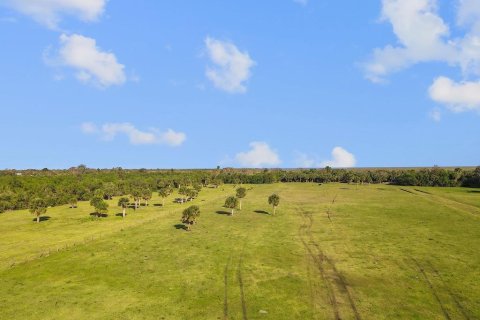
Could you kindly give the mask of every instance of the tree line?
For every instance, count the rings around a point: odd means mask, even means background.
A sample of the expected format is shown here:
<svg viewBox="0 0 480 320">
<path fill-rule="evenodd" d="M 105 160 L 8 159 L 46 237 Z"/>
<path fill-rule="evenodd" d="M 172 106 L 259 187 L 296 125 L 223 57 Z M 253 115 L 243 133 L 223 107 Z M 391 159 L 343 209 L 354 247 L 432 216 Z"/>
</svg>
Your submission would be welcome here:
<svg viewBox="0 0 480 320">
<path fill-rule="evenodd" d="M 195 197 L 201 187 L 217 188 L 224 184 L 258 184 L 300 182 L 323 183 L 335 182 L 346 183 L 388 183 L 396 185 L 454 187 L 458 186 L 480 188 L 480 167 L 473 169 L 448 169 L 436 167 L 428 169 L 333 169 L 328 167 L 323 169 L 233 169 L 229 168 L 208 170 L 149 170 L 145 169 L 129 170 L 120 168 L 108 169 L 90 169 L 83 165 L 65 170 L 0 170 L 0 212 L 29 208 L 30 203 L 36 199 L 42 199 L 47 207 L 68 204 L 75 206 L 77 201 L 90 201 L 94 198 L 107 199 L 117 196 L 132 195 L 137 207 L 141 201 L 148 203 L 153 191 L 167 192 L 171 189 L 177 189 L 182 196 L 182 202 Z"/>
</svg>

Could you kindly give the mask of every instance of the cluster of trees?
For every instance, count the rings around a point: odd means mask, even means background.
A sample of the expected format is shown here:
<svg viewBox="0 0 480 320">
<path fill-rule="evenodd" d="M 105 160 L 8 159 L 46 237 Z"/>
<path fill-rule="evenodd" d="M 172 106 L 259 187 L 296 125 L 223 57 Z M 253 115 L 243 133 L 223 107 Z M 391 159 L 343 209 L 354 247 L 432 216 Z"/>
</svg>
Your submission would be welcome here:
<svg viewBox="0 0 480 320">
<path fill-rule="evenodd" d="M 306 182 L 325 183 L 332 182 L 355 183 L 388 183 L 400 185 L 425 186 L 451 186 L 480 187 L 480 167 L 473 169 L 446 169 L 436 167 L 429 169 L 333 169 L 328 167 L 324 169 L 302 169 L 292 170 L 270 169 L 229 169 L 231 168 L 208 170 L 127 170 L 120 168 L 98 170 L 81 165 L 67 170 L 26 170 L 22 171 L 8 170 L 0 171 L 0 213 L 8 210 L 25 209 L 29 208 L 34 199 L 42 199 L 47 207 L 68 204 L 72 207 L 76 206 L 77 201 L 89 201 L 94 198 L 109 199 L 115 196 L 133 195 L 136 209 L 142 202 L 147 205 L 152 196 L 152 190 L 158 190 L 161 197 L 166 198 L 176 187 L 182 196 L 182 202 L 194 199 L 202 187 L 218 188 L 224 184 L 259 184 L 279 182 Z"/>
</svg>

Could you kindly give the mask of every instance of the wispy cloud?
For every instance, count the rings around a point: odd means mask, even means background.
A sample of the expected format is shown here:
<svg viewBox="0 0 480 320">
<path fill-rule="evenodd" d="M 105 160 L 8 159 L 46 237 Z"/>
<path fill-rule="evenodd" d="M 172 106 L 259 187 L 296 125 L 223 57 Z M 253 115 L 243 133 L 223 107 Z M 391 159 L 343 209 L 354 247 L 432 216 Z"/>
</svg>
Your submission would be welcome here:
<svg viewBox="0 0 480 320">
<path fill-rule="evenodd" d="M 52 29 L 56 29 L 63 16 L 66 15 L 74 16 L 83 21 L 94 21 L 98 19 L 104 11 L 107 1 L 108 0 L 2 0 L 0 4 L 4 5 L 31 17 L 38 22 Z"/>
<path fill-rule="evenodd" d="M 186 134 L 182 132 L 177 132 L 171 129 L 162 132 L 154 127 L 144 131 L 138 129 L 133 125 L 129 123 L 108 123 L 98 126 L 91 122 L 86 122 L 81 124 L 81 131 L 86 134 L 99 135 L 103 141 L 113 141 L 119 134 L 123 134 L 128 137 L 130 143 L 134 145 L 142 145 L 161 144 L 171 146 L 173 147 L 182 145 L 186 139 Z"/>
<path fill-rule="evenodd" d="M 231 93 L 245 93 L 247 89 L 245 83 L 251 76 L 251 69 L 256 63 L 251 58 L 248 52 L 241 52 L 233 43 L 219 40 L 210 37 L 206 37 L 205 42 L 208 55 L 214 67 L 207 67 L 206 74 L 207 78 L 212 81 L 215 87 L 224 91 Z"/>
</svg>

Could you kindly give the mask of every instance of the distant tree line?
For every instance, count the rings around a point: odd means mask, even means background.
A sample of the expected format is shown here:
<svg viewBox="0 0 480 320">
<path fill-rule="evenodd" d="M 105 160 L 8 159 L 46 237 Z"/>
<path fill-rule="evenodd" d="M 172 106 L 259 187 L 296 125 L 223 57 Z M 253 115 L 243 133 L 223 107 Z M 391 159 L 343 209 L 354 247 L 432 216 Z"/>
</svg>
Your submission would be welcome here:
<svg viewBox="0 0 480 320">
<path fill-rule="evenodd" d="M 137 205 L 143 200 L 146 205 L 154 192 L 158 192 L 167 196 L 175 187 L 186 199 L 195 197 L 201 187 L 219 188 L 224 184 L 266 184 L 278 182 L 296 182 L 327 183 L 332 182 L 366 184 L 388 183 L 405 186 L 426 186 L 453 187 L 458 186 L 480 188 L 480 167 L 473 169 L 447 169 L 436 167 L 429 169 L 333 169 L 328 167 L 323 169 L 297 169 L 293 170 L 277 169 L 233 169 L 229 168 L 212 170 L 129 170 L 120 168 L 108 169 L 90 169 L 83 165 L 66 170 L 0 170 L 0 212 L 19 209 L 28 209 L 30 203 L 36 199 L 42 199 L 46 206 L 65 205 L 76 206 L 77 201 L 90 201 L 95 198 L 98 203 L 98 198 L 106 200 L 116 196 L 132 195 Z"/>
</svg>

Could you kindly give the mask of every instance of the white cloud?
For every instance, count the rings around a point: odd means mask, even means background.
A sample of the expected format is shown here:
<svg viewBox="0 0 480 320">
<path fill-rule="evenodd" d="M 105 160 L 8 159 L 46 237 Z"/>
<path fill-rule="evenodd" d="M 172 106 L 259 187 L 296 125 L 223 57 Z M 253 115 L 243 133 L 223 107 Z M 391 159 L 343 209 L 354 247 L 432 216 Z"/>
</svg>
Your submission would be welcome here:
<svg viewBox="0 0 480 320">
<path fill-rule="evenodd" d="M 316 165 L 316 161 L 308 155 L 304 153 L 298 152 L 297 151 L 295 157 L 294 161 L 295 165 L 296 166 L 300 168 L 308 168 L 315 167 Z"/>
<path fill-rule="evenodd" d="M 271 148 L 267 143 L 263 142 L 253 142 L 249 144 L 251 148 L 249 151 L 239 153 L 235 156 L 235 160 L 242 166 L 247 167 L 269 167 L 281 164 L 281 162 L 278 155 L 276 151 L 271 149 Z"/>
<path fill-rule="evenodd" d="M 303 6 L 306 6 L 308 4 L 309 0 L 293 0 L 294 2 Z"/>
<path fill-rule="evenodd" d="M 129 123 L 106 123 L 99 128 L 94 124 L 90 122 L 86 122 L 81 125 L 82 132 L 89 134 L 100 134 L 103 140 L 107 141 L 111 141 L 115 139 L 117 135 L 122 134 L 127 136 L 131 144 L 136 145 L 161 144 L 171 146 L 180 146 L 186 139 L 186 134 L 181 132 L 177 132 L 171 129 L 161 133 L 157 128 L 152 128 L 146 131 L 142 131 L 138 129 L 133 125 Z"/>
<path fill-rule="evenodd" d="M 374 82 L 383 82 L 388 75 L 418 63 L 431 62 L 442 62 L 461 69 L 464 79 L 471 77 L 480 77 L 480 0 L 459 0 L 457 8 L 457 24 L 467 29 L 463 37 L 451 38 L 449 27 L 443 19 L 438 15 L 438 0 L 382 0 L 382 20 L 390 22 L 399 43 L 398 47 L 390 45 L 383 48 L 378 48 L 374 50 L 372 59 L 365 65 L 366 77 Z M 446 105 L 450 109 L 458 112 L 474 110 L 479 106 L 477 90 L 480 85 L 476 82 L 462 81 L 458 83 L 443 77 L 436 79 L 430 88 L 430 95 L 433 100 Z"/>
<path fill-rule="evenodd" d="M 332 159 L 328 161 L 325 161 L 319 164 L 322 168 L 327 166 L 337 168 L 348 168 L 355 167 L 356 163 L 356 160 L 354 155 L 341 147 L 335 147 L 332 152 Z"/>
<path fill-rule="evenodd" d="M 56 64 L 70 67 L 76 70 L 75 76 L 79 81 L 93 84 L 103 88 L 113 85 L 122 85 L 126 80 L 126 76 L 124 72 L 124 65 L 117 62 L 116 56 L 112 53 L 106 52 L 97 47 L 96 40 L 91 38 L 76 34 L 70 35 L 62 34 L 60 37 L 61 47 L 58 52 L 58 56 L 53 59 Z"/>
<path fill-rule="evenodd" d="M 441 116 L 442 116 L 440 111 L 438 109 L 434 109 L 430 111 L 429 114 L 430 119 L 431 119 L 436 122 L 440 122 L 441 120 Z"/>
<path fill-rule="evenodd" d="M 74 16 L 84 21 L 95 21 L 104 11 L 107 0 L 1 0 L 0 3 L 10 7 L 26 15 L 28 15 L 38 22 L 43 24 L 50 28 L 56 29 L 63 15 L 69 15 Z"/>
<path fill-rule="evenodd" d="M 91 134 L 99 132 L 97 127 L 94 123 L 90 122 L 86 122 L 81 124 L 81 131 L 86 134 Z"/>
<path fill-rule="evenodd" d="M 207 78 L 212 81 L 215 87 L 230 93 L 242 93 L 246 92 L 245 82 L 251 77 L 251 68 L 255 65 L 255 61 L 252 60 L 247 52 L 241 52 L 233 43 L 222 41 L 207 37 L 205 40 L 206 47 L 208 55 L 211 61 L 216 66 L 212 67 L 207 67 L 206 74 Z"/>
<path fill-rule="evenodd" d="M 467 81 L 458 83 L 446 77 L 438 77 L 433 83 L 429 90 L 430 97 L 435 101 L 446 105 L 450 109 L 455 112 L 470 111 L 477 110 L 475 111 L 480 111 L 480 82 L 467 82 Z"/>
<path fill-rule="evenodd" d="M 403 69 L 419 62 L 432 61 L 444 61 L 453 62 L 455 59 L 455 49 L 451 44 L 446 42 L 445 39 L 449 34 L 449 29 L 441 17 L 437 16 L 437 9 L 436 0 L 383 0 L 382 15 L 382 21 L 389 21 L 398 40 L 401 46 L 393 46 L 389 45 L 383 48 L 374 49 L 373 58 L 366 66 L 366 74 L 367 78 L 375 82 L 381 81 L 389 74 Z"/>
</svg>

